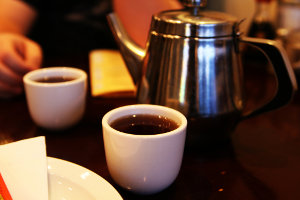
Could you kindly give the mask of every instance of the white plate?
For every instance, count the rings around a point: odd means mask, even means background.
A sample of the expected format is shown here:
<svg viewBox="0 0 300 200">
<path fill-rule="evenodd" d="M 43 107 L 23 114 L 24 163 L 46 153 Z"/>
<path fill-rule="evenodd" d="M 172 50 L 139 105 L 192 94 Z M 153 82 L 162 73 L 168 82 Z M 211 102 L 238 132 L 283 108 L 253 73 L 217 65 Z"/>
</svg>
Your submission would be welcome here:
<svg viewBox="0 0 300 200">
<path fill-rule="evenodd" d="M 49 194 L 49 200 L 101 200 L 122 200 L 122 198 L 115 188 L 109 183 L 104 179 L 95 173 L 83 167 L 73 163 L 63 160 L 55 158 L 48 157 L 48 172 Z"/>
</svg>

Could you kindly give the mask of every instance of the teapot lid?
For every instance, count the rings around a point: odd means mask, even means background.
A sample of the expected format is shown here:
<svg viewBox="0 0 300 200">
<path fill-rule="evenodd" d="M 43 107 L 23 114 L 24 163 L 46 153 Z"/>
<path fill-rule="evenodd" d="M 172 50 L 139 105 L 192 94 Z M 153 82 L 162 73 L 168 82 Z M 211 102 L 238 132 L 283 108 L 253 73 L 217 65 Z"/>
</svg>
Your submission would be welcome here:
<svg viewBox="0 0 300 200">
<path fill-rule="evenodd" d="M 164 11 L 154 15 L 152 21 L 151 30 L 161 34 L 174 35 L 184 37 L 218 37 L 231 36 L 237 32 L 238 26 L 238 22 L 237 18 L 225 13 L 213 11 L 204 11 L 199 8 L 203 7 L 206 3 L 206 0 L 185 0 L 183 4 L 187 7 L 182 10 L 176 10 Z"/>
</svg>

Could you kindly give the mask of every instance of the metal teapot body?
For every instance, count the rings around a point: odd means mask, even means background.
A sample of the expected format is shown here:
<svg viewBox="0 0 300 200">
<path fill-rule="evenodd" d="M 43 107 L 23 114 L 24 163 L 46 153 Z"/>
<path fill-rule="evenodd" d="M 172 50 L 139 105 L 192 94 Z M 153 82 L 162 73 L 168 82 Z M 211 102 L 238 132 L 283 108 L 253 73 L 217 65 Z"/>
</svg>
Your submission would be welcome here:
<svg viewBox="0 0 300 200">
<path fill-rule="evenodd" d="M 167 35 L 160 35 L 153 32 L 150 37 L 150 41 L 146 55 L 142 65 L 143 65 L 137 96 L 138 102 L 143 103 L 159 104 L 174 108 L 180 111 L 188 117 L 195 117 L 199 116 L 206 117 L 241 111 L 243 107 L 242 78 L 242 71 L 238 55 L 236 51 L 234 42 L 232 37 L 214 38 L 189 38 L 181 37 L 173 38 Z"/>
</svg>

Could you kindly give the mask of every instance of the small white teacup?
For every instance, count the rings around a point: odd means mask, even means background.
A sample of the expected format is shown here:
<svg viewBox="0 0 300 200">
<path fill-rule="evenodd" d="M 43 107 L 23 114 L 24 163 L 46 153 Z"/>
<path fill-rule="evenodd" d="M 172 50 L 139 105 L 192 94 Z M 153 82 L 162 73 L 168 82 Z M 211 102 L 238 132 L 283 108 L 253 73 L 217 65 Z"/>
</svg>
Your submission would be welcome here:
<svg viewBox="0 0 300 200">
<path fill-rule="evenodd" d="M 65 129 L 77 123 L 82 117 L 85 111 L 85 107 L 87 88 L 87 75 L 83 70 L 70 67 L 51 67 L 34 70 L 28 73 L 23 77 L 26 97 L 29 111 L 34 122 L 41 127 L 53 130 L 58 130 Z"/>
<path fill-rule="evenodd" d="M 174 182 L 180 170 L 184 149 L 185 142 L 187 121 L 184 115 L 173 109 L 163 106 L 144 104 L 132 105 L 117 108 L 105 114 L 102 120 L 103 134 L 106 159 L 109 171 L 114 181 L 122 187 L 130 191 L 142 194 L 151 194 L 156 193 L 166 188 Z M 168 132 L 159 133 L 153 130 L 158 127 L 151 128 L 147 127 L 139 127 L 131 133 L 130 127 L 135 122 L 129 121 L 136 117 L 141 122 L 143 126 L 146 124 L 151 126 L 154 125 L 160 127 L 167 125 L 163 122 L 167 117 L 167 124 L 170 120 L 177 125 L 165 130 L 163 130 Z M 124 124 L 127 128 L 121 128 Z M 144 133 L 145 129 L 147 133 Z"/>
</svg>

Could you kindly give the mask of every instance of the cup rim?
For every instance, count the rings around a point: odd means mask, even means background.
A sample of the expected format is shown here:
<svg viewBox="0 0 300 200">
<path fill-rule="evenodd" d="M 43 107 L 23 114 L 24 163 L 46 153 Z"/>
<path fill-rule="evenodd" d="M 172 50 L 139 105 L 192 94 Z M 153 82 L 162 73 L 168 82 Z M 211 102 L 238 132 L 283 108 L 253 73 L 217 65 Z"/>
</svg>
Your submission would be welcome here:
<svg viewBox="0 0 300 200">
<path fill-rule="evenodd" d="M 185 130 L 187 126 L 187 120 L 185 116 L 180 112 L 172 108 L 164 106 L 151 104 L 134 104 L 132 105 L 128 105 L 119 107 L 112 110 L 111 110 L 104 115 L 102 119 L 102 126 L 109 130 L 111 132 L 115 134 L 133 138 L 161 138 L 171 136 L 169 135 L 179 134 Z M 171 131 L 159 134 L 145 135 L 132 134 L 119 131 L 113 128 L 112 128 L 109 123 L 111 121 L 109 120 L 114 121 L 110 118 L 114 115 L 119 112 L 123 112 L 128 111 L 133 109 L 134 108 L 142 108 L 150 110 L 156 109 L 157 110 L 159 109 L 164 111 L 165 112 L 172 113 L 176 115 L 176 119 L 177 117 L 180 121 L 180 123 L 179 127 Z M 128 113 L 121 115 L 124 116 L 129 115 Z M 171 119 L 174 120 L 174 118 Z"/>
<path fill-rule="evenodd" d="M 87 75 L 85 71 L 84 70 L 72 67 L 64 66 L 57 66 L 53 67 L 49 67 L 37 69 L 29 72 L 25 74 L 23 78 L 23 82 L 26 84 L 34 85 L 44 87 L 56 87 L 62 85 L 67 85 L 74 84 L 80 82 L 81 82 L 87 79 Z M 73 80 L 63 82 L 51 83 L 38 82 L 32 79 L 32 77 L 37 76 L 41 73 L 40 77 L 44 76 L 42 74 L 45 74 L 51 72 L 60 72 L 64 71 L 74 72 L 79 75 L 78 76 L 78 77 Z"/>
</svg>

